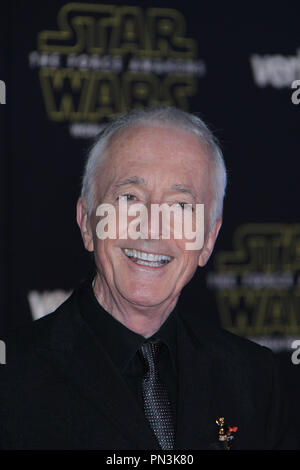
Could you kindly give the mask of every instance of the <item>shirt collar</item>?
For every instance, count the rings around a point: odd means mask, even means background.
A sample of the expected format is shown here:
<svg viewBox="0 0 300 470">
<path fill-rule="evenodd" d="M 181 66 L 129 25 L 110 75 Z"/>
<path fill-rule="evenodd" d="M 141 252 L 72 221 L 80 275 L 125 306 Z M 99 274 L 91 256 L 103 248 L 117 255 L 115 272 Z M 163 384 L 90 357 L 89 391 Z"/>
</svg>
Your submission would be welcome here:
<svg viewBox="0 0 300 470">
<path fill-rule="evenodd" d="M 146 340 L 143 336 L 134 332 L 117 320 L 103 308 L 95 296 L 92 286 L 92 281 L 89 277 L 82 285 L 79 296 L 79 305 L 82 316 L 92 329 L 101 342 L 104 348 L 117 368 L 123 373 L 131 360 Z M 171 362 L 176 372 L 177 354 L 177 312 L 176 307 L 170 314 L 160 328 L 150 339 L 157 338 L 167 345 L 171 358 Z"/>
</svg>

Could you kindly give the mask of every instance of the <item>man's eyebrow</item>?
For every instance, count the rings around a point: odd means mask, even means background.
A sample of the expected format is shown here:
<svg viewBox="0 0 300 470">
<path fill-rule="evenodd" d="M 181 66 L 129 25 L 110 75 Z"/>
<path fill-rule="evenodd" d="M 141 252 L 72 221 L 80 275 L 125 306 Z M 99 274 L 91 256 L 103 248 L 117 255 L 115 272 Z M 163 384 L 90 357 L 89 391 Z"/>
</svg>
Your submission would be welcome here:
<svg viewBox="0 0 300 470">
<path fill-rule="evenodd" d="M 181 193 L 191 195 L 196 201 L 196 197 L 193 191 L 188 187 L 184 185 L 180 184 L 173 184 L 171 187 L 171 189 Z"/>
<path fill-rule="evenodd" d="M 146 184 L 144 178 L 137 176 L 132 176 L 118 182 L 113 186 L 113 190 L 115 191 L 119 188 L 131 184 L 142 185 Z M 189 187 L 182 184 L 173 184 L 171 187 L 172 190 L 185 194 L 191 195 L 195 201 L 196 197 L 194 193 Z"/>
<path fill-rule="evenodd" d="M 134 177 L 129 177 L 125 179 L 118 182 L 114 185 L 114 189 L 118 189 L 120 187 L 131 184 L 136 184 L 140 185 L 141 184 L 145 184 L 145 180 L 143 178 L 136 176 L 132 176 Z"/>
</svg>

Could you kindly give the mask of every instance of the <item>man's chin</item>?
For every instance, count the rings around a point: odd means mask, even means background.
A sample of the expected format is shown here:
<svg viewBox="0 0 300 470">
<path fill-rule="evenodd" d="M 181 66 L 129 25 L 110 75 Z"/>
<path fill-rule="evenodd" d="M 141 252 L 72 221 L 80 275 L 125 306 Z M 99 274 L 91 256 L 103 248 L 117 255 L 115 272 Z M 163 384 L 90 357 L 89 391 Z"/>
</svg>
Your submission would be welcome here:
<svg viewBox="0 0 300 470">
<path fill-rule="evenodd" d="M 163 295 L 159 296 L 157 292 L 153 292 L 152 294 L 148 291 L 146 296 L 145 294 L 145 290 L 144 289 L 140 291 L 142 292 L 136 292 L 132 293 L 126 292 L 122 294 L 123 296 L 127 301 L 129 303 L 137 307 L 138 308 L 149 308 L 153 307 L 154 308 L 159 306 L 164 303 L 167 299 L 165 295 Z"/>
</svg>

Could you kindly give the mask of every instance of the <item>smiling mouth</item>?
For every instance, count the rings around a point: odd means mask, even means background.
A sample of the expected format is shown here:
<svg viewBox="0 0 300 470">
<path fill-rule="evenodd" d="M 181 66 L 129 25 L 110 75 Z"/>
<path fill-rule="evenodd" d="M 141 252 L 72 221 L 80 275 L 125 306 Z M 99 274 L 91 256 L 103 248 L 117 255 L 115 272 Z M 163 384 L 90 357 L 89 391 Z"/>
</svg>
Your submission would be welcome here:
<svg viewBox="0 0 300 470">
<path fill-rule="evenodd" d="M 148 267 L 159 268 L 166 265 L 172 260 L 171 256 L 161 254 L 149 253 L 141 251 L 133 250 L 125 248 L 123 251 L 128 258 L 132 261 L 139 265 L 148 266 Z"/>
</svg>

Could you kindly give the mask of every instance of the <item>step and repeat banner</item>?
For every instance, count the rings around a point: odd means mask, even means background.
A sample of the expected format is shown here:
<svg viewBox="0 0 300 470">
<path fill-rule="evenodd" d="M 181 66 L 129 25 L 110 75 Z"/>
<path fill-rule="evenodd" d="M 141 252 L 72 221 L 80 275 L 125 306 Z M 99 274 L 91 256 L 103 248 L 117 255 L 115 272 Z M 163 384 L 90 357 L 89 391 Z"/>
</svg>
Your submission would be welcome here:
<svg viewBox="0 0 300 470">
<path fill-rule="evenodd" d="M 296 419 L 300 417 L 297 401 L 300 389 L 300 221 L 299 213 L 300 129 L 300 9 L 284 16 L 236 14 L 187 2 L 173 1 L 159 2 L 85 2 L 8 2 L 1 14 L 1 68 L 0 72 L 2 241 L 0 339 L 3 332 L 39 318 L 55 309 L 90 270 L 93 262 L 83 247 L 75 218 L 75 208 L 84 164 L 91 141 L 108 121 L 129 109 L 158 104 L 169 104 L 198 114 L 209 124 L 219 138 L 228 170 L 228 186 L 224 209 L 224 221 L 212 258 L 184 290 L 181 301 L 188 308 L 201 304 L 202 315 L 212 317 L 225 329 L 269 347 L 277 354 Z"/>
</svg>

